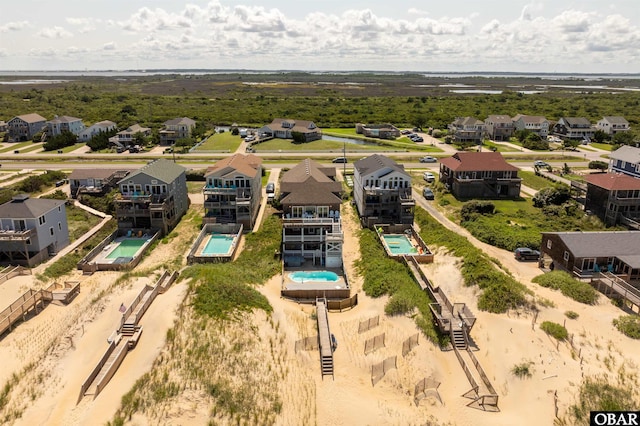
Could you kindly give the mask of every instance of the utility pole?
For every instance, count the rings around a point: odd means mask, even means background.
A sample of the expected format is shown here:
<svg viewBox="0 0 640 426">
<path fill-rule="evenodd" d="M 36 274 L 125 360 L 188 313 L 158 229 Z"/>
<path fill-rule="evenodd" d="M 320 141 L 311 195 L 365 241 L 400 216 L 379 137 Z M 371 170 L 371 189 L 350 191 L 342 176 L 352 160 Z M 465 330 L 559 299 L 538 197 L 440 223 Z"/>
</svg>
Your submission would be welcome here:
<svg viewBox="0 0 640 426">
<path fill-rule="evenodd" d="M 344 159 L 343 166 L 343 179 L 345 178 L 346 174 L 346 141 L 343 141 L 343 155 Z"/>
</svg>

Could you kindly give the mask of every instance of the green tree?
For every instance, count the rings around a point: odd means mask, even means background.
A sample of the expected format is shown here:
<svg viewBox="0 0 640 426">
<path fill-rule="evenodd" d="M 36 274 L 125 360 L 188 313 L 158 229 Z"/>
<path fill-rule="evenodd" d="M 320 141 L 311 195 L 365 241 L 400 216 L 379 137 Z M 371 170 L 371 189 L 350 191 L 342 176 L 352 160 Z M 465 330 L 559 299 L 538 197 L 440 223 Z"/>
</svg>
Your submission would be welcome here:
<svg viewBox="0 0 640 426">
<path fill-rule="evenodd" d="M 580 145 L 580 140 L 566 139 L 564 140 L 563 141 L 563 148 L 569 150 L 576 150 L 579 145 Z"/>
<path fill-rule="evenodd" d="M 608 168 L 608 164 L 607 163 L 603 161 L 596 160 L 594 161 L 590 161 L 588 165 L 589 170 L 590 169 L 603 171 L 607 169 Z"/>
<path fill-rule="evenodd" d="M 609 135 L 603 131 L 599 129 L 597 130 L 596 130 L 592 139 L 598 143 L 604 143 L 605 141 L 610 139 Z"/>
<path fill-rule="evenodd" d="M 58 150 L 65 147 L 73 145 L 77 142 L 77 136 L 69 131 L 64 131 L 60 134 L 52 137 L 43 144 L 44 151 Z"/>
<path fill-rule="evenodd" d="M 426 126 L 427 122 L 427 118 L 423 115 L 418 115 L 414 117 L 413 122 L 414 126 L 420 129 L 422 129 Z"/>
<path fill-rule="evenodd" d="M 619 132 L 612 136 L 612 143 L 616 145 L 632 145 L 634 142 L 634 134 L 629 131 L 625 131 L 627 132 Z"/>
<path fill-rule="evenodd" d="M 565 185 L 557 185 L 553 187 L 544 188 L 535 194 L 532 200 L 535 207 L 541 208 L 550 205 L 561 205 L 570 199 L 570 188 Z"/>
</svg>

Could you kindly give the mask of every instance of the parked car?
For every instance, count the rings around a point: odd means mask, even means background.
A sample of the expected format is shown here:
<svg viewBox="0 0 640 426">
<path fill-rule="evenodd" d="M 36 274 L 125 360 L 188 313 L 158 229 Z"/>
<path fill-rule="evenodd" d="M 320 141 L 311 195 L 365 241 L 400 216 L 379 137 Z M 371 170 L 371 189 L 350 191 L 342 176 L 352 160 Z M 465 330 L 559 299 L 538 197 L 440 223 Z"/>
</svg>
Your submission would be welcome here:
<svg viewBox="0 0 640 426">
<path fill-rule="evenodd" d="M 423 191 L 423 197 L 427 200 L 434 200 L 435 197 L 433 191 L 429 188 L 424 188 Z"/>
<path fill-rule="evenodd" d="M 272 182 L 268 182 L 266 186 L 266 193 L 269 194 L 275 193 L 275 184 Z"/>
<path fill-rule="evenodd" d="M 346 157 L 337 157 L 332 160 L 332 163 L 347 163 L 348 161 Z"/>
<path fill-rule="evenodd" d="M 408 135 L 412 132 L 410 131 L 411 130 L 405 129 L 401 131 L 401 134 L 404 135 Z"/>
<path fill-rule="evenodd" d="M 534 160 L 534 166 L 539 167 L 547 167 L 548 165 L 549 164 L 544 161 L 540 160 L 536 160 L 535 162 Z"/>
<path fill-rule="evenodd" d="M 515 258 L 520 261 L 531 260 L 538 260 L 540 256 L 540 252 L 538 250 L 534 250 L 529 248 L 517 248 L 514 253 Z"/>
<path fill-rule="evenodd" d="M 164 149 L 163 153 L 167 154 L 168 153 L 173 153 L 173 147 L 169 147 L 165 149 Z"/>
<path fill-rule="evenodd" d="M 411 138 L 412 141 L 417 143 L 418 142 L 422 142 L 425 140 L 422 137 L 418 136 Z"/>
<path fill-rule="evenodd" d="M 426 156 L 419 159 L 420 164 L 421 163 L 436 163 L 437 161 L 438 160 L 434 157 L 430 156 Z"/>
<path fill-rule="evenodd" d="M 431 172 L 425 172 L 423 175 L 423 179 L 427 182 L 431 183 L 435 181 L 435 175 Z"/>
</svg>

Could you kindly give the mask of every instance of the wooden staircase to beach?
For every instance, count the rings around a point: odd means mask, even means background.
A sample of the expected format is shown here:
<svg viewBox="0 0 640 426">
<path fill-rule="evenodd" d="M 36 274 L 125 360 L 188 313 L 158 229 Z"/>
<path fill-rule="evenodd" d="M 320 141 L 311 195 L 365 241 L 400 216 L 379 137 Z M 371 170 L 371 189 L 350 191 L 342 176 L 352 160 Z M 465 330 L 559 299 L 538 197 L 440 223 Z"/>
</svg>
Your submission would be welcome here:
<svg viewBox="0 0 640 426">
<path fill-rule="evenodd" d="M 457 349 L 462 350 L 467 349 L 468 345 L 468 341 L 464 327 L 452 326 L 451 331 L 451 344 Z"/>
<path fill-rule="evenodd" d="M 321 366 L 321 370 L 322 376 L 329 375 L 333 377 L 334 373 L 333 352 L 330 329 L 329 330 L 328 312 L 326 306 L 326 299 L 321 299 L 317 298 L 316 303 L 317 323 L 318 331 L 319 347 Z"/>
</svg>

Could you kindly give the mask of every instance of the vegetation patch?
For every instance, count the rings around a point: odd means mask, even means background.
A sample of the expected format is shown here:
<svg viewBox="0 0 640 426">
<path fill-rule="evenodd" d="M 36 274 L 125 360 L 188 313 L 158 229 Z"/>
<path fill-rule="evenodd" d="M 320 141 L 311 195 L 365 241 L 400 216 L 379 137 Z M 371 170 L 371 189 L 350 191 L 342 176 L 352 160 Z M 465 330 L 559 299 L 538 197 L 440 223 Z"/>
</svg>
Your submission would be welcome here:
<svg viewBox="0 0 640 426">
<path fill-rule="evenodd" d="M 479 309 L 495 313 L 503 313 L 511 309 L 516 309 L 527 305 L 525 295 L 528 291 L 526 287 L 505 273 L 497 269 L 495 262 L 479 249 L 473 246 L 466 238 L 446 228 L 434 219 L 423 209 L 416 209 L 415 220 L 422 230 L 421 237 L 428 244 L 447 248 L 454 255 L 463 259 L 461 271 L 466 286 L 478 286 L 482 291 L 478 300 Z"/>
<path fill-rule="evenodd" d="M 390 298 L 385 307 L 385 314 L 390 315 L 397 315 L 411 313 L 416 308 L 420 314 L 415 317 L 416 323 L 428 339 L 434 342 L 443 343 L 433 324 L 431 312 L 429 306 L 432 302 L 427 295 L 421 290 L 412 277 L 410 272 L 405 265 L 388 257 L 379 241 L 375 232 L 369 229 L 361 229 L 358 234 L 361 257 L 354 263 L 357 269 L 364 279 L 363 288 L 366 294 L 372 297 L 378 297 L 389 294 Z"/>
<path fill-rule="evenodd" d="M 579 316 L 580 315 L 576 312 L 570 310 L 565 312 L 565 316 L 570 319 L 577 319 Z"/>
<path fill-rule="evenodd" d="M 634 315 L 626 315 L 613 320 L 613 325 L 622 333 L 631 338 L 636 339 L 640 339 L 640 316 Z"/>
<path fill-rule="evenodd" d="M 528 362 L 523 362 L 519 364 L 514 365 L 511 370 L 512 374 L 517 377 L 521 379 L 528 378 L 532 377 L 533 365 L 535 364 L 531 361 L 526 361 Z"/>
<path fill-rule="evenodd" d="M 592 305 L 596 303 L 599 296 L 597 291 L 587 283 L 574 279 L 566 271 L 554 271 L 539 275 L 533 278 L 532 282 L 536 283 L 544 287 L 556 290 L 560 290 L 562 294 L 573 299 L 581 303 Z"/>
<path fill-rule="evenodd" d="M 568 337 L 568 333 L 565 327 L 557 323 L 552 322 L 548 321 L 544 321 L 540 327 L 544 332 L 551 336 L 560 341 L 565 341 Z"/>
</svg>

